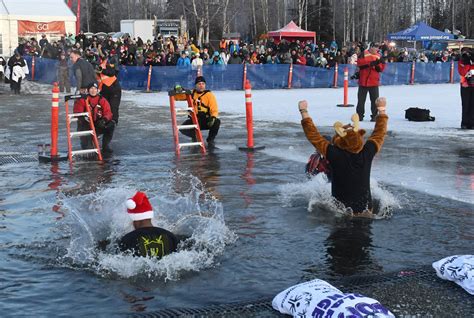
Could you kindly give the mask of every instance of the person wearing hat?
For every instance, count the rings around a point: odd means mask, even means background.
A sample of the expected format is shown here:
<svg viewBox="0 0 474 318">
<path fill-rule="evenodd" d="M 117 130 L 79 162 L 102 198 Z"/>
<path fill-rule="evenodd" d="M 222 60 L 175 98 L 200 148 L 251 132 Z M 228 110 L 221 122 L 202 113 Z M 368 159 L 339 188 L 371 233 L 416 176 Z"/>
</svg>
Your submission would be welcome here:
<svg viewBox="0 0 474 318">
<path fill-rule="evenodd" d="M 365 112 L 365 104 L 367 93 L 369 93 L 371 102 L 371 121 L 374 121 L 377 114 L 376 100 L 379 96 L 380 74 L 385 68 L 385 61 L 378 52 L 380 45 L 379 43 L 371 43 L 368 49 L 363 51 L 357 60 L 357 65 L 359 69 L 359 76 L 358 101 L 356 111 L 359 116 L 359 120 L 363 121 Z"/>
<path fill-rule="evenodd" d="M 193 70 L 201 69 L 203 65 L 203 61 L 200 56 L 200 55 L 194 52 L 191 53 L 192 56 L 191 61 L 191 65 Z"/>
<path fill-rule="evenodd" d="M 107 99 L 110 105 L 113 116 L 113 121 L 118 125 L 119 113 L 119 108 L 121 101 L 122 89 L 120 83 L 118 79 L 119 69 L 116 59 L 110 58 L 109 53 L 106 49 L 103 53 L 103 58 L 99 66 L 96 70 L 96 77 L 98 82 L 98 86 L 102 96 Z"/>
<path fill-rule="evenodd" d="M 153 226 L 152 221 L 154 211 L 145 193 L 141 192 L 137 192 L 134 196 L 126 201 L 126 205 L 128 214 L 133 222 L 134 231 L 127 234 L 120 240 L 119 247 L 122 252 L 130 252 L 135 256 L 150 257 L 159 259 L 177 250 L 178 240 L 176 236 L 171 232 L 161 228 Z"/>
<path fill-rule="evenodd" d="M 176 66 L 181 67 L 186 67 L 191 65 L 190 59 L 189 58 L 186 53 L 186 51 L 182 51 L 180 56 L 177 61 Z"/>
<path fill-rule="evenodd" d="M 340 122 L 334 123 L 334 128 L 336 133 L 330 142 L 320 134 L 308 113 L 308 105 L 306 101 L 299 101 L 298 107 L 302 117 L 302 124 L 304 132 L 307 138 L 316 149 L 321 154 L 329 161 L 332 182 L 331 189 L 332 195 L 339 203 L 343 205 L 345 210 L 352 213 L 355 216 L 364 216 L 369 217 L 373 216 L 373 206 L 370 188 L 370 175 L 373 158 L 380 151 L 383 144 L 387 129 L 388 117 L 385 112 L 386 104 L 386 99 L 381 97 L 376 100 L 378 113 L 376 117 L 376 122 L 374 130 L 372 134 L 364 144 L 364 138 L 365 130 L 359 128 L 359 119 L 357 113 L 352 116 L 353 125 L 344 125 Z"/>
<path fill-rule="evenodd" d="M 75 101 L 73 112 L 76 113 L 80 113 L 87 112 L 86 105 L 89 105 L 93 120 L 97 136 L 103 134 L 102 143 L 102 153 L 107 154 L 111 154 L 113 151 L 109 145 L 112 139 L 115 127 L 115 123 L 112 119 L 113 115 L 111 111 L 110 105 L 106 99 L 99 95 L 98 84 L 94 83 L 89 85 L 88 89 L 88 95 Z M 78 120 L 77 131 L 91 130 L 88 117 L 79 117 Z M 88 149 L 92 148 L 92 136 L 81 136 L 81 149 Z"/>
<path fill-rule="evenodd" d="M 29 71 L 28 67 L 26 62 L 20 54 L 16 49 L 13 57 L 9 58 L 7 65 L 6 77 L 10 80 L 10 87 L 14 94 L 20 94 L 22 80 L 24 80 Z"/>
<path fill-rule="evenodd" d="M 81 52 L 77 49 L 73 49 L 70 54 L 71 61 L 74 63 L 73 68 L 73 73 L 75 77 L 77 85 L 76 93 L 80 92 L 82 94 L 87 94 L 87 88 L 94 83 L 96 83 L 96 77 L 94 68 L 91 63 L 81 57 Z"/>
<path fill-rule="evenodd" d="M 215 148 L 215 139 L 218 133 L 220 125 L 220 120 L 218 117 L 218 107 L 215 95 L 210 90 L 206 90 L 206 82 L 204 76 L 197 76 L 195 82 L 195 88 L 192 92 L 192 97 L 195 109 L 199 112 L 197 114 L 199 125 L 201 130 L 210 130 L 207 138 L 208 148 Z M 185 135 L 192 138 L 193 141 L 196 141 L 196 134 L 194 129 L 189 129 L 185 130 L 179 130 Z M 193 125 L 192 120 L 190 116 L 182 125 Z"/>
<path fill-rule="evenodd" d="M 47 37 L 46 39 L 46 35 L 44 34 L 42 34 L 40 41 L 39 39 L 39 44 L 42 50 L 48 43 L 49 43 Z"/>
<path fill-rule="evenodd" d="M 65 52 L 61 52 L 60 55 L 59 63 L 58 64 L 57 75 L 59 86 L 60 92 L 62 92 L 66 91 L 66 93 L 71 93 L 71 85 L 69 77 L 69 65 Z"/>
</svg>

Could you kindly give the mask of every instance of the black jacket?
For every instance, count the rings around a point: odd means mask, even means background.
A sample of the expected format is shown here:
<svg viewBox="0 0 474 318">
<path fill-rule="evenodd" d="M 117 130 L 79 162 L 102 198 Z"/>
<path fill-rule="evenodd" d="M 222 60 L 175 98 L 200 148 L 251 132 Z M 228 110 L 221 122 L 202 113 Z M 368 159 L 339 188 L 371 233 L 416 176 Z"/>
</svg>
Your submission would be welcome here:
<svg viewBox="0 0 474 318">
<path fill-rule="evenodd" d="M 164 229 L 156 227 L 146 227 L 137 229 L 125 235 L 121 240 L 119 244 L 120 250 L 125 252 L 130 250 L 134 256 L 152 257 L 161 258 L 164 256 L 176 251 L 177 247 L 178 241 L 174 234 Z"/>
<path fill-rule="evenodd" d="M 77 82 L 76 86 L 81 89 L 89 87 L 90 84 L 96 83 L 96 78 L 94 69 L 92 65 L 87 61 L 82 58 L 79 58 L 73 66 L 73 72 L 75 76 Z"/>
</svg>

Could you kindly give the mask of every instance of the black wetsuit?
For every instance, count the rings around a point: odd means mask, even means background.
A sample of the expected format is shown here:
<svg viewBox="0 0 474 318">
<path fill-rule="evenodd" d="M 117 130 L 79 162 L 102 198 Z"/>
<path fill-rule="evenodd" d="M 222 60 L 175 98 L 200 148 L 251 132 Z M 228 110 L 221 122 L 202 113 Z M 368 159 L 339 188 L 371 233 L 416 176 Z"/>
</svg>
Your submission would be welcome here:
<svg viewBox="0 0 474 318">
<path fill-rule="evenodd" d="M 353 211 L 357 213 L 372 209 L 372 201 L 370 187 L 370 179 L 371 165 L 374 157 L 377 152 L 377 148 L 374 142 L 368 140 L 365 144 L 362 150 L 358 153 L 352 153 L 341 149 L 330 144 L 327 149 L 327 158 L 330 163 L 332 174 L 332 194 L 337 200 L 341 202 L 347 207 L 351 207 Z"/>
<path fill-rule="evenodd" d="M 164 229 L 156 227 L 146 227 L 137 229 L 125 235 L 121 240 L 119 244 L 121 251 L 132 251 L 134 256 L 144 256 L 161 258 L 162 257 L 176 251 L 177 247 L 178 241 L 174 234 Z"/>
</svg>

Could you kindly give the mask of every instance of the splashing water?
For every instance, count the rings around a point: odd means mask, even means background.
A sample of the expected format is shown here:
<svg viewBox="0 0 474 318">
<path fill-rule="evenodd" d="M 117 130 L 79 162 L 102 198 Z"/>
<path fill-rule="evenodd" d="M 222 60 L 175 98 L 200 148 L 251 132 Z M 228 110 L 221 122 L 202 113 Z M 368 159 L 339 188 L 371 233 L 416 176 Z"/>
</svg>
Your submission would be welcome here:
<svg viewBox="0 0 474 318">
<path fill-rule="evenodd" d="M 122 236 L 134 229 L 126 211 L 125 202 L 136 190 L 125 186 L 116 188 L 100 189 L 94 193 L 62 198 L 64 208 L 69 214 L 67 227 L 71 235 L 66 254 L 61 258 L 65 266 L 86 267 L 101 276 L 116 276 L 127 278 L 145 275 L 153 279 L 176 280 L 185 272 L 198 271 L 215 266 L 218 258 L 225 251 L 225 246 L 235 242 L 236 236 L 224 223 L 222 204 L 205 190 L 199 179 L 176 172 L 169 185 L 165 185 L 159 190 L 145 190 L 155 211 L 153 222 L 155 226 L 165 228 L 178 235 L 188 237 L 178 245 L 178 251 L 159 259 L 140 257 L 134 257 L 129 254 L 118 252 L 117 243 Z M 97 243 L 104 240 L 111 242 L 104 250 L 98 250 Z M 175 191 L 182 186 L 187 191 Z"/>
<path fill-rule="evenodd" d="M 328 210 L 333 212 L 337 215 L 352 215 L 351 211 L 347 211 L 342 204 L 335 199 L 331 194 L 331 185 L 323 174 L 318 174 L 310 179 L 299 183 L 291 183 L 279 186 L 279 198 L 285 206 L 291 206 L 303 200 L 308 203 L 307 211 L 311 212 L 318 209 Z M 374 219 L 390 218 L 394 207 L 399 207 L 398 201 L 391 193 L 380 186 L 376 180 L 371 179 L 371 191 L 374 202 Z"/>
</svg>

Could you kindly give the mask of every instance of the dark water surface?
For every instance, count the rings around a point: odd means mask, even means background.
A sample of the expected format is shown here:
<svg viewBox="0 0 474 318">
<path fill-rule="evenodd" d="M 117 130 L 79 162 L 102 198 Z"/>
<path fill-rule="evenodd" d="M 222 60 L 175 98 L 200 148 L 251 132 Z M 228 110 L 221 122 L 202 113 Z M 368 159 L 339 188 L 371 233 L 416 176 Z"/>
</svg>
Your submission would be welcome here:
<svg viewBox="0 0 474 318">
<path fill-rule="evenodd" d="M 429 264 L 448 255 L 471 254 L 474 235 L 473 204 L 381 182 L 375 188 L 374 197 L 393 214 L 390 218 L 378 220 L 354 219 L 336 214 L 327 208 L 329 186 L 322 180 L 307 180 L 304 174 L 304 164 L 293 157 L 308 157 L 312 149 L 304 139 L 299 125 L 282 123 L 261 123 L 255 139 L 267 146 L 266 151 L 249 154 L 238 151 L 237 147 L 245 144 L 245 119 L 224 113 L 218 143 L 220 149 L 205 156 L 185 150 L 179 160 L 174 155 L 167 108 L 141 108 L 127 101 L 121 105 L 121 119 L 113 142 L 114 156 L 101 165 L 89 160 L 70 166 L 64 162 L 54 166 L 32 162 L 0 165 L 0 270 L 0 316 L 106 316 L 153 310 L 170 307 L 194 307 L 248 300 L 274 295 L 293 284 L 316 277 L 330 281 L 335 277 L 389 272 Z M 125 235 L 129 225 L 123 201 L 139 189 L 148 191 L 158 215 L 157 224 L 197 236 L 192 248 L 165 262 L 147 262 L 94 250 L 95 241 Z M 391 134 L 374 166 L 374 178 L 383 173 L 382 166 L 397 167 L 402 175 L 404 165 L 414 170 L 419 165 L 448 176 L 446 182 L 455 182 L 464 197 L 473 191 L 471 180 L 474 170 L 472 146 L 453 138 L 429 147 L 430 139 Z M 0 136 L 4 153 L 35 153 L 37 143 L 49 142 L 49 96 L 36 95 L 19 97 L 0 95 Z M 65 152 L 65 131 L 61 128 L 60 147 Z"/>
</svg>

